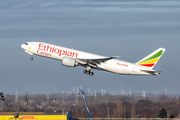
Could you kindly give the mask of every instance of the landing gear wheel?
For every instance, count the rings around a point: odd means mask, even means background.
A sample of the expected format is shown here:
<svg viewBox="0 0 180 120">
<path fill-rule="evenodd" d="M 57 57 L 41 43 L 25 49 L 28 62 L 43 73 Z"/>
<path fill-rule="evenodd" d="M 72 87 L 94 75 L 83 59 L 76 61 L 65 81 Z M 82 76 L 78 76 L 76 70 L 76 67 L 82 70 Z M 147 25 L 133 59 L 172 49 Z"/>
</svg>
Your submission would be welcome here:
<svg viewBox="0 0 180 120">
<path fill-rule="evenodd" d="M 31 57 L 30 59 L 32 62 L 33 58 L 33 57 Z"/>
<path fill-rule="evenodd" d="M 83 73 L 86 74 L 87 74 L 87 70 L 84 70 Z"/>
<path fill-rule="evenodd" d="M 91 71 L 89 75 L 91 76 L 95 73 L 92 72 Z"/>
<path fill-rule="evenodd" d="M 88 72 L 85 74 L 89 75 L 90 73 L 90 71 L 86 71 Z"/>
</svg>

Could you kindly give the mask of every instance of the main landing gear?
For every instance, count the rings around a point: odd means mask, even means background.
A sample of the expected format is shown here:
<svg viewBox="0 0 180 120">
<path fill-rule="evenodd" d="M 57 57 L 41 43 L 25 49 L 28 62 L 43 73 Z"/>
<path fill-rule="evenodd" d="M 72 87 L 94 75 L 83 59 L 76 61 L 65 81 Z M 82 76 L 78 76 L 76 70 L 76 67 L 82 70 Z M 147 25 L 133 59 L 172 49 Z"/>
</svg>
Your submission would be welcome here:
<svg viewBox="0 0 180 120">
<path fill-rule="evenodd" d="M 84 70 L 83 73 L 91 76 L 95 74 L 94 73 L 90 71 L 92 70 L 90 69 L 94 69 L 92 67 L 88 66 L 86 66 L 87 70 Z"/>
<path fill-rule="evenodd" d="M 92 68 L 90 66 L 86 66 L 87 70 L 84 70 L 83 73 L 91 76 L 95 73 L 91 72 L 91 70 Z"/>
<path fill-rule="evenodd" d="M 95 74 L 94 73 L 90 71 L 84 70 L 83 73 L 91 76 Z"/>
</svg>

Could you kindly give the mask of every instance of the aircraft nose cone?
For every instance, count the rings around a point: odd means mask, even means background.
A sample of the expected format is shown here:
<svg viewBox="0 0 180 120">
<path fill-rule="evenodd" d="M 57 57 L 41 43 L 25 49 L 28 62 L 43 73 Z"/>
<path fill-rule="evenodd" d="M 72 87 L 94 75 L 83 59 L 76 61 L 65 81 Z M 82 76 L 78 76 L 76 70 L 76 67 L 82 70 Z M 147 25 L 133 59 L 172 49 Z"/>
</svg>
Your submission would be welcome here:
<svg viewBox="0 0 180 120">
<path fill-rule="evenodd" d="M 23 44 L 20 46 L 24 49 L 25 49 L 25 45 Z"/>
</svg>

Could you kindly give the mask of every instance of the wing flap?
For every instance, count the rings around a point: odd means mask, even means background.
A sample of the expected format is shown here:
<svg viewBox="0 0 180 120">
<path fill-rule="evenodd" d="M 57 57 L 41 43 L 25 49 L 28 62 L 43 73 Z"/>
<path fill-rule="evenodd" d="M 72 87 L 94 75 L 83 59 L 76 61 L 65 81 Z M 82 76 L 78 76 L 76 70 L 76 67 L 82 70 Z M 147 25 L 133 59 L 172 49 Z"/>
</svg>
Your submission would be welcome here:
<svg viewBox="0 0 180 120">
<path fill-rule="evenodd" d="M 116 56 L 112 57 L 108 57 L 95 59 L 77 59 L 79 58 L 76 59 L 78 63 L 82 64 L 83 65 L 87 65 L 91 66 L 95 68 L 97 67 L 97 64 L 103 63 L 107 61 L 118 57 Z"/>
<path fill-rule="evenodd" d="M 111 59 L 117 58 L 117 56 L 113 56 L 115 57 L 108 57 L 95 59 L 78 59 L 78 60 L 91 62 L 95 62 L 96 61 L 100 62 L 104 62 Z"/>
</svg>

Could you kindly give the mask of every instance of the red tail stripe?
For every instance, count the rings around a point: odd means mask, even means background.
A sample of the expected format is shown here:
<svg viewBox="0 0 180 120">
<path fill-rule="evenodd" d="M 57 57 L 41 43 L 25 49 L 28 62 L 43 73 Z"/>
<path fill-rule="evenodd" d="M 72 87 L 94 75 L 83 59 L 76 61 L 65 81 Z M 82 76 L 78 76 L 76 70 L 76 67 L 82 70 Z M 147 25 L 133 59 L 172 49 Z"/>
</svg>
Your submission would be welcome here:
<svg viewBox="0 0 180 120">
<path fill-rule="evenodd" d="M 140 64 L 138 65 L 149 67 L 151 67 L 155 65 L 155 63 L 151 63 L 153 64 Z"/>
</svg>

